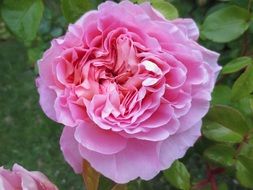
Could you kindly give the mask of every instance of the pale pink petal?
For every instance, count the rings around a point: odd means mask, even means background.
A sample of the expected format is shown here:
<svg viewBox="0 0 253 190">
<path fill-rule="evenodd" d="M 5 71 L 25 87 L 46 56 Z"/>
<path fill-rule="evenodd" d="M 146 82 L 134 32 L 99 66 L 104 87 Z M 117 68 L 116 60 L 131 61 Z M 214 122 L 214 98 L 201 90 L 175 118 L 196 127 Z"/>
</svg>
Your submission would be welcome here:
<svg viewBox="0 0 253 190">
<path fill-rule="evenodd" d="M 54 90 L 49 88 L 49 87 L 40 82 L 41 79 L 39 77 L 36 81 L 37 87 L 40 94 L 40 98 L 39 102 L 45 114 L 51 119 L 55 121 L 57 121 L 56 116 L 55 110 L 53 105 L 54 105 L 56 97 L 56 94 Z"/>
<path fill-rule="evenodd" d="M 127 143 L 127 139 L 121 136 L 120 135 L 109 130 L 103 130 L 98 127 L 92 123 L 90 122 L 91 123 L 86 122 L 79 125 L 76 130 L 74 135 L 77 142 L 88 149 L 102 154 L 115 154 L 125 148 Z"/>
<path fill-rule="evenodd" d="M 173 162 L 177 159 L 182 158 L 185 154 L 189 147 L 193 146 L 193 145 L 200 136 L 201 134 L 200 130 L 202 122 L 199 122 L 195 124 L 189 129 L 181 133 L 178 133 L 161 142 L 160 152 L 159 155 L 159 159 L 162 165 L 162 169 L 166 169 L 170 167 Z"/>
<path fill-rule="evenodd" d="M 65 159 L 72 167 L 76 173 L 81 173 L 82 171 L 82 167 L 83 159 L 79 153 L 78 146 L 78 142 L 74 139 L 75 128 L 69 127 L 64 127 L 60 140 L 60 144 L 61 150 L 63 153 Z"/>
<path fill-rule="evenodd" d="M 183 31 L 189 38 L 194 40 L 195 42 L 199 37 L 199 30 L 195 22 L 191 19 L 184 19 L 178 18 L 180 19 L 176 19 L 171 22 L 176 25 L 178 26 L 176 27 L 179 27 L 181 31 Z"/>
<path fill-rule="evenodd" d="M 157 143 L 153 143 L 146 141 L 134 140 L 130 140 L 126 148 L 122 151 L 116 154 L 112 155 L 105 155 L 90 151 L 82 146 L 79 146 L 79 149 L 82 156 L 89 161 L 94 168 L 105 176 L 109 178 L 118 183 L 126 183 L 138 177 L 147 180 L 151 179 L 159 173 L 159 169 L 160 165 L 158 158 L 157 150 L 158 146 Z"/>
<path fill-rule="evenodd" d="M 40 172 L 36 171 L 33 171 L 31 172 L 27 170 L 21 166 L 17 164 L 14 164 L 12 170 L 14 172 L 19 176 L 20 176 L 21 180 L 22 190 L 26 190 L 24 189 L 31 190 L 58 190 L 58 189 L 55 185 L 51 183 L 45 175 Z"/>
<path fill-rule="evenodd" d="M 183 132 L 187 130 L 200 121 L 199 117 L 200 118 L 204 117 L 204 116 L 208 111 L 210 104 L 208 100 L 202 99 L 193 99 L 191 103 L 191 107 L 188 112 L 188 113 L 181 117 L 180 119 L 180 123 L 181 127 L 180 126 L 179 132 Z"/>
<path fill-rule="evenodd" d="M 5 169 L 2 167 L 0 167 L 0 189 L 3 190 L 16 190 L 21 188 L 20 182 L 21 182 L 19 177 L 14 173 L 10 171 Z"/>
</svg>

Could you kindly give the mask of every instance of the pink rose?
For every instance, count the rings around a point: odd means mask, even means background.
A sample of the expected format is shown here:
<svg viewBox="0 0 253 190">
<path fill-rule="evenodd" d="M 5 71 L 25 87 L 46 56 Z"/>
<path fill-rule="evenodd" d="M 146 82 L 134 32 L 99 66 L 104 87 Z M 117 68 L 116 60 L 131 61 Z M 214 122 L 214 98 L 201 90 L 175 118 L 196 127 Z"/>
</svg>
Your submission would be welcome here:
<svg viewBox="0 0 253 190">
<path fill-rule="evenodd" d="M 86 160 L 99 172 L 118 183 L 125 183 L 138 177 L 148 180 L 158 174 L 160 170 L 167 169 L 177 159 L 183 157 L 189 147 L 193 145 L 200 135 L 201 120 L 208 110 L 213 87 L 220 68 L 217 64 L 218 54 L 206 49 L 197 43 L 199 32 L 194 20 L 186 19 L 167 20 L 147 3 L 136 5 L 128 1 L 124 1 L 118 4 L 108 1 L 99 5 L 98 10 L 87 12 L 74 24 L 70 25 L 65 36 L 53 40 L 50 48 L 38 63 L 40 76 L 37 80 L 37 84 L 40 95 L 40 103 L 47 116 L 65 126 L 60 141 L 62 151 L 66 160 L 73 168 L 76 173 L 82 173 L 82 159 Z"/>
<path fill-rule="evenodd" d="M 45 175 L 40 172 L 36 171 L 28 171 L 24 168 L 18 164 L 14 164 L 12 171 L 4 169 L 3 167 L 0 167 L 0 190 L 58 190 L 58 189 L 55 185 L 51 183 Z"/>
</svg>

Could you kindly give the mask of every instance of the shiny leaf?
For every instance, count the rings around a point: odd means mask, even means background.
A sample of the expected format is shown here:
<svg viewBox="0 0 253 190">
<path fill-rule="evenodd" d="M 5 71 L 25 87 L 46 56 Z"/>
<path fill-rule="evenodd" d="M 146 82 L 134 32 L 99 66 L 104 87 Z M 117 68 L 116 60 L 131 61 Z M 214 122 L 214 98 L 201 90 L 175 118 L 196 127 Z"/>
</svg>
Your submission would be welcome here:
<svg viewBox="0 0 253 190">
<path fill-rule="evenodd" d="M 236 176 L 241 185 L 248 188 L 253 188 L 253 159 L 251 158 L 252 159 L 242 156 L 240 156 L 236 164 Z"/>
<path fill-rule="evenodd" d="M 245 97 L 250 95 L 251 92 L 253 92 L 253 66 L 251 63 L 246 69 L 244 73 L 240 75 L 240 76 L 235 82 L 232 88 L 232 100 L 239 100 Z"/>
<path fill-rule="evenodd" d="M 216 105 L 212 107 L 211 108 L 206 117 L 207 120 L 218 123 L 219 124 L 226 128 L 230 129 L 230 130 L 242 135 L 244 135 L 248 130 L 248 126 L 246 121 L 243 115 L 237 110 L 229 106 L 220 105 Z"/>
<path fill-rule="evenodd" d="M 212 99 L 211 103 L 214 104 L 226 104 L 226 105 L 230 103 L 231 95 L 231 90 L 228 86 L 222 85 L 216 85 L 212 93 Z"/>
<path fill-rule="evenodd" d="M 206 38 L 216 42 L 220 42 L 222 43 L 229 42 L 239 37 L 240 36 L 248 29 L 249 25 L 248 20 L 250 16 L 250 15 L 247 10 L 233 5 L 234 6 L 229 6 L 218 10 L 207 16 L 203 24 L 201 32 Z"/>
<path fill-rule="evenodd" d="M 184 165 L 184 164 L 179 161 L 175 161 L 170 168 L 165 171 L 164 170 L 164 175 L 167 181 L 172 185 L 177 188 L 182 190 L 186 190 L 190 189 L 190 175 L 188 171 Z"/>
<path fill-rule="evenodd" d="M 218 145 L 214 145 L 205 150 L 204 155 L 206 158 L 216 163 L 220 164 L 224 166 L 232 166 L 234 162 L 235 149 L 233 147 L 226 145 L 220 144 L 216 144 Z"/>
<path fill-rule="evenodd" d="M 246 56 L 244 57 L 240 57 L 233 60 L 228 63 L 223 67 L 222 72 L 224 74 L 228 74 L 236 72 L 244 68 L 250 64 L 252 63 L 252 59 L 250 57 L 246 57 Z"/>
<path fill-rule="evenodd" d="M 228 128 L 224 127 L 220 124 L 215 122 L 209 122 L 203 126 L 202 129 L 203 135 L 207 138 L 211 140 L 218 141 L 216 142 L 234 143 L 238 143 L 242 141 L 243 137 L 242 135 L 237 133 L 233 131 Z"/>
</svg>

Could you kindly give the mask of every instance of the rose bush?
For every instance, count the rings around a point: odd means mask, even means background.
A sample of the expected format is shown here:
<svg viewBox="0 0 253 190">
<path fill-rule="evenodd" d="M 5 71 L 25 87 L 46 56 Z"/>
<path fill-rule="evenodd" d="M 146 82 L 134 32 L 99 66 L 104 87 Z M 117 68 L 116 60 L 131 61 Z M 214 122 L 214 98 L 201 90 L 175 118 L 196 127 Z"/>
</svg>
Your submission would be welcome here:
<svg viewBox="0 0 253 190">
<path fill-rule="evenodd" d="M 118 183 L 125 183 L 138 177 L 148 180 L 167 168 L 177 159 L 183 157 L 189 147 L 193 145 L 200 135 L 201 120 L 208 110 L 213 87 L 220 68 L 217 64 L 218 54 L 203 47 L 196 42 L 199 35 L 198 28 L 192 19 L 167 20 L 148 3 L 136 5 L 128 1 L 124 1 L 118 4 L 109 1 L 100 5 L 97 10 L 88 12 L 75 23 L 70 25 L 65 36 L 53 40 L 50 48 L 44 54 L 42 58 L 38 63 L 39 75 L 36 82 L 40 96 L 40 104 L 46 115 L 55 121 L 65 125 L 60 142 L 62 151 L 66 160 L 73 168 L 76 173 L 82 173 L 82 159 L 86 160 L 99 172 Z"/>
<path fill-rule="evenodd" d="M 18 164 L 14 164 L 12 170 L 12 171 L 5 169 L 2 167 L 0 167 L 0 189 L 3 190 L 58 190 L 58 189 L 54 184 L 50 182 L 46 176 L 40 172 L 36 171 L 28 171 L 24 168 Z"/>
</svg>

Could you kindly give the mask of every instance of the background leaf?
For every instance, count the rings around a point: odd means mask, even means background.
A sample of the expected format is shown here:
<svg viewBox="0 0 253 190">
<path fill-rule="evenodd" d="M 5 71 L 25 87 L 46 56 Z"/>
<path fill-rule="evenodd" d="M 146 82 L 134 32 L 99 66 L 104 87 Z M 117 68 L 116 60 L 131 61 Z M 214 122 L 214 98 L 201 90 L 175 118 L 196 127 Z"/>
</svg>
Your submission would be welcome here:
<svg viewBox="0 0 253 190">
<path fill-rule="evenodd" d="M 226 145 L 220 144 L 216 144 L 218 145 L 214 145 L 205 150 L 204 155 L 204 156 L 210 160 L 215 162 L 224 166 L 232 166 L 234 164 L 234 160 L 235 150 L 233 147 Z"/>
<path fill-rule="evenodd" d="M 167 1 L 161 0 L 151 0 L 151 2 L 155 9 L 156 9 L 161 12 L 164 16 L 165 18 L 170 19 L 168 20 L 174 19 L 178 17 L 178 12 L 176 8 L 172 4 Z"/>
<path fill-rule="evenodd" d="M 244 68 L 250 64 L 252 63 L 252 58 L 245 56 L 244 57 L 240 57 L 233 60 L 226 64 L 222 69 L 222 73 L 224 74 L 228 74 L 236 72 Z"/>
<path fill-rule="evenodd" d="M 225 85 L 216 85 L 212 93 L 212 98 L 211 103 L 214 104 L 226 104 L 224 105 L 230 104 L 231 96 L 231 91 L 230 87 L 229 87 Z"/>
<path fill-rule="evenodd" d="M 240 156 L 236 164 L 236 176 L 239 182 L 244 186 L 248 188 L 253 188 L 253 159 L 247 158 L 243 156 Z"/>
<path fill-rule="evenodd" d="M 220 105 L 216 105 L 212 107 L 211 108 L 206 117 L 209 120 L 217 123 L 223 126 L 224 127 L 229 129 L 233 131 L 242 135 L 244 135 L 248 130 L 248 126 L 246 121 L 243 115 L 237 110 L 229 106 Z"/>
<path fill-rule="evenodd" d="M 36 36 L 37 31 L 42 17 L 44 8 L 43 4 L 41 0 L 18 0 L 20 1 L 12 0 L 4 0 L 3 3 L 1 10 L 1 14 L 4 21 L 10 30 L 20 39 L 28 43 L 32 41 Z"/>
<path fill-rule="evenodd" d="M 242 99 L 242 98 L 250 95 L 250 94 L 253 90 L 253 66 L 251 63 L 246 69 L 244 73 L 240 75 L 240 76 L 235 82 L 232 88 L 232 100 L 238 100 Z"/>
<path fill-rule="evenodd" d="M 86 12 L 90 10 L 95 9 L 97 5 L 97 2 L 94 0 L 61 0 L 61 5 L 63 13 L 65 17 L 68 21 L 72 23 L 74 22 L 79 18 Z"/>
<path fill-rule="evenodd" d="M 218 141 L 216 142 L 234 143 L 238 143 L 242 141 L 243 137 L 242 135 L 237 133 L 233 131 L 228 128 L 224 127 L 220 124 L 215 122 L 209 122 L 205 124 L 204 125 L 202 128 L 203 135 L 207 138 L 211 140 Z"/>
<path fill-rule="evenodd" d="M 172 185 L 179 189 L 183 190 L 187 190 L 190 189 L 190 175 L 188 171 L 184 165 L 184 164 L 177 160 L 177 161 L 174 162 L 170 168 L 165 171 L 164 170 L 164 175 L 168 182 Z"/>
<path fill-rule="evenodd" d="M 239 37 L 240 36 L 248 29 L 249 25 L 248 20 L 250 16 L 250 15 L 247 10 L 237 6 L 233 5 L 234 6 L 229 6 L 218 10 L 214 12 L 207 16 L 203 24 L 201 32 L 206 38 L 216 42 L 220 42 L 223 43 L 231 41 Z"/>
</svg>

